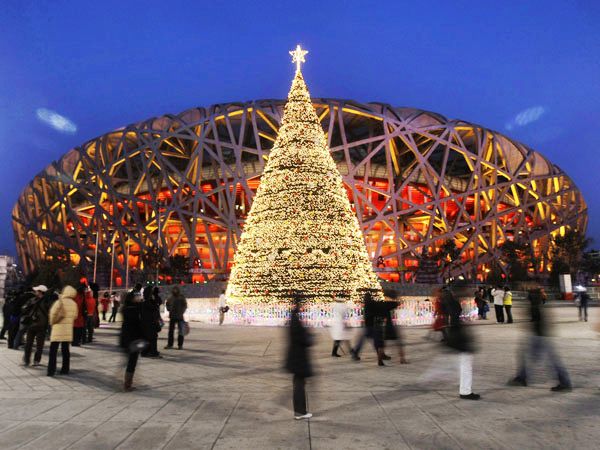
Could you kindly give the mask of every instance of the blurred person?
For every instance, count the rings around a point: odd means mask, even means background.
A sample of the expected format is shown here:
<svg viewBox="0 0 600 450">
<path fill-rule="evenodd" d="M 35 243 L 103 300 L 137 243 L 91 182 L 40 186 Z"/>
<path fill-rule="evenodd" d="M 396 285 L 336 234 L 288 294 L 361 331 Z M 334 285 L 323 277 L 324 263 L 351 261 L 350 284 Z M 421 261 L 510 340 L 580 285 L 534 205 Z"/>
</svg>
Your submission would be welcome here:
<svg viewBox="0 0 600 450">
<path fill-rule="evenodd" d="M 141 314 L 142 328 L 144 335 L 144 339 L 148 342 L 148 346 L 145 350 L 141 352 L 141 356 L 156 358 L 161 358 L 159 351 L 157 349 L 158 334 L 161 328 L 160 309 L 160 303 L 157 302 L 157 298 L 153 294 L 153 288 L 150 285 L 143 290 L 143 301 L 141 304 Z"/>
<path fill-rule="evenodd" d="M 100 326 L 99 307 L 99 294 L 100 288 L 98 284 L 93 282 L 89 285 L 95 304 L 93 316 L 93 321 L 92 336 L 93 338 L 93 328 L 97 328 Z"/>
<path fill-rule="evenodd" d="M 8 332 L 10 325 L 10 317 L 11 303 L 15 296 L 15 291 L 9 291 L 6 296 L 4 300 L 2 308 L 3 322 L 2 328 L 0 331 L 0 340 L 6 340 L 6 333 Z"/>
<path fill-rule="evenodd" d="M 491 290 L 491 294 L 493 298 L 493 300 L 495 311 L 497 323 L 504 323 L 504 315 L 503 311 L 504 303 L 504 290 L 499 286 L 497 286 Z"/>
<path fill-rule="evenodd" d="M 94 330 L 97 316 L 97 302 L 94 297 L 95 293 L 92 289 L 88 287 L 85 291 L 84 296 L 84 312 L 85 322 L 83 334 L 83 343 L 92 343 L 93 341 Z"/>
<path fill-rule="evenodd" d="M 49 313 L 49 322 L 51 326 L 50 347 L 47 371 L 48 376 L 54 376 L 56 371 L 58 348 L 61 347 L 62 363 L 60 374 L 67 375 L 70 371 L 70 352 L 69 345 L 73 340 L 74 322 L 79 313 L 79 309 L 74 299 L 79 293 L 71 286 L 65 286 L 62 291 L 58 299 L 53 304 Z"/>
<path fill-rule="evenodd" d="M 38 285 L 33 288 L 34 296 L 24 307 L 23 317 L 26 319 L 26 334 L 23 363 L 27 367 L 31 362 L 31 357 L 34 341 L 35 339 L 36 348 L 33 365 L 38 366 L 41 361 L 47 328 L 49 323 L 49 314 L 48 303 L 45 297 L 50 293 L 45 285 Z"/>
<path fill-rule="evenodd" d="M 588 307 L 590 296 L 586 291 L 578 292 L 578 304 L 579 320 L 587 322 L 588 320 Z"/>
<path fill-rule="evenodd" d="M 474 342 L 472 337 L 465 326 L 461 321 L 462 307 L 460 303 L 450 290 L 448 286 L 444 286 L 442 298 L 443 298 L 443 307 L 449 318 L 449 323 L 447 328 L 445 345 L 451 349 L 459 352 L 459 364 L 460 378 L 459 395 L 460 399 L 471 400 L 479 400 L 481 395 L 473 393 L 472 388 Z"/>
<path fill-rule="evenodd" d="M 485 290 L 483 286 L 479 286 L 476 291 L 474 299 L 478 310 L 478 315 L 480 320 L 487 320 L 486 313 L 487 315 L 486 306 L 487 308 L 487 303 L 485 299 Z"/>
<path fill-rule="evenodd" d="M 346 302 L 349 296 L 345 293 L 341 293 L 334 298 L 332 309 L 332 318 L 330 330 L 330 333 L 333 340 L 333 346 L 331 356 L 334 357 L 342 357 L 337 353 L 343 343 L 351 354 L 353 352 L 349 341 L 351 336 L 350 331 L 346 324 L 346 320 L 348 312 L 348 308 Z"/>
<path fill-rule="evenodd" d="M 442 309 L 441 294 L 442 293 L 440 288 L 433 289 L 433 295 L 434 299 L 432 304 L 433 320 L 431 328 L 428 334 L 428 339 L 435 339 L 432 334 L 439 332 L 441 335 L 440 341 L 443 341 L 445 338 L 445 328 L 447 325 L 447 317 Z M 430 299 L 426 299 L 427 302 Z"/>
<path fill-rule="evenodd" d="M 85 304 L 85 297 L 86 287 L 87 287 L 84 283 L 80 283 L 76 291 L 77 293 L 74 299 L 77 306 L 78 312 L 75 319 L 73 323 L 73 339 L 72 346 L 81 346 L 84 341 L 85 325 L 86 325 L 85 312 L 86 309 Z"/>
<path fill-rule="evenodd" d="M 309 348 L 312 344 L 312 336 L 303 325 L 299 314 L 303 311 L 302 302 L 303 298 L 297 293 L 292 294 L 292 306 L 290 323 L 289 328 L 289 337 L 285 368 L 289 372 L 293 374 L 293 401 L 294 417 L 296 420 L 309 419 L 313 416 L 307 409 L 305 385 L 306 379 L 313 375 L 312 367 L 310 359 Z"/>
<path fill-rule="evenodd" d="M 184 319 L 184 314 L 187 309 L 187 302 L 180 290 L 178 286 L 172 287 L 171 295 L 166 302 L 166 308 L 169 313 L 169 325 L 167 346 L 165 346 L 165 349 L 173 349 L 175 325 L 178 329 L 178 349 L 181 350 L 184 342 L 183 326 L 182 322 Z"/>
<path fill-rule="evenodd" d="M 363 294 L 363 313 L 364 331 L 361 333 L 357 342 L 353 349 L 351 351 L 353 361 L 360 361 L 360 353 L 364 344 L 365 340 L 372 339 L 374 338 L 374 334 L 376 313 L 375 309 L 376 309 L 375 301 L 373 299 L 373 294 L 374 290 L 369 288 L 361 288 L 357 290 Z"/>
<path fill-rule="evenodd" d="M 108 312 L 110 305 L 111 301 L 109 291 L 105 291 L 100 301 L 100 307 L 102 315 L 102 320 L 104 321 L 108 320 L 106 318 L 106 313 Z"/>
<path fill-rule="evenodd" d="M 120 345 L 127 355 L 127 360 L 123 388 L 126 393 L 135 389 L 132 385 L 135 371 L 140 353 L 148 346 L 148 342 L 144 338 L 141 305 L 142 298 L 133 290 L 126 293 L 123 303 L 122 310 L 123 320 L 120 338 Z"/>
<path fill-rule="evenodd" d="M 530 335 L 520 356 L 520 365 L 516 377 L 511 380 L 508 384 L 514 386 L 527 386 L 529 373 L 528 370 L 529 363 L 534 363 L 547 356 L 550 365 L 556 373 L 559 383 L 550 390 L 557 392 L 572 391 L 572 385 L 567 370 L 563 365 L 550 339 L 550 324 L 547 318 L 542 305 L 545 303 L 545 293 L 539 288 L 529 290 L 528 299 L 530 303 L 530 310 L 531 324 Z"/>
<path fill-rule="evenodd" d="M 13 329 L 12 344 L 10 348 L 17 350 L 19 349 L 23 342 L 23 336 L 26 330 L 26 324 L 22 322 L 26 320 L 23 311 L 25 305 L 34 297 L 34 293 L 30 290 L 23 290 L 17 298 L 11 313 L 12 315 L 11 321 L 14 325 Z M 10 331 L 9 333 L 9 342 L 10 340 Z"/>
<path fill-rule="evenodd" d="M 109 324 L 111 322 L 116 322 L 116 318 L 119 308 L 120 304 L 119 297 L 116 292 L 111 293 L 111 298 L 112 310 L 111 315 L 108 320 Z"/>
<path fill-rule="evenodd" d="M 219 302 L 218 310 L 219 312 L 219 325 L 222 325 L 224 321 L 226 311 L 227 313 L 229 309 L 227 305 L 227 299 L 225 294 L 225 290 L 222 290 L 218 300 Z"/>
<path fill-rule="evenodd" d="M 398 348 L 398 351 L 401 364 L 408 364 L 405 354 L 404 343 L 401 327 L 395 326 L 393 322 L 392 312 L 398 308 L 399 304 L 397 301 L 397 295 L 395 291 L 387 291 L 383 294 L 389 299 L 381 305 L 384 309 L 385 318 L 384 333 L 384 341 L 395 341 Z M 392 358 L 384 353 L 382 357 L 385 361 Z"/>
<path fill-rule="evenodd" d="M 513 323 L 512 308 L 512 298 L 513 296 L 511 291 L 510 290 L 509 286 L 505 286 L 504 288 L 503 305 L 506 313 L 507 323 L 509 324 Z"/>
</svg>

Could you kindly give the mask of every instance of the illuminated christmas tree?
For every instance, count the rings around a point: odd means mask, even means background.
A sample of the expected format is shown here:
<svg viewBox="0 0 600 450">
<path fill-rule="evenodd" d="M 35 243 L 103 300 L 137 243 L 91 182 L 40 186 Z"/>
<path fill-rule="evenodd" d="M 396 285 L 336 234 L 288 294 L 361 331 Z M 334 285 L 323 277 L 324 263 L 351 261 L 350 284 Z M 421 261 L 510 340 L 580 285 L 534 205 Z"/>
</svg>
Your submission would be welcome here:
<svg viewBox="0 0 600 450">
<path fill-rule="evenodd" d="M 335 294 L 348 291 L 355 299 L 357 288 L 381 289 L 369 259 L 357 218 L 353 212 L 339 172 L 328 148 L 326 138 L 314 108 L 300 69 L 306 52 L 298 46 L 291 54 L 297 65 L 278 135 L 269 157 L 237 248 L 227 292 L 228 298 L 241 301 L 270 302 L 289 298 L 290 289 L 303 292 L 315 301 L 331 301 Z"/>
</svg>

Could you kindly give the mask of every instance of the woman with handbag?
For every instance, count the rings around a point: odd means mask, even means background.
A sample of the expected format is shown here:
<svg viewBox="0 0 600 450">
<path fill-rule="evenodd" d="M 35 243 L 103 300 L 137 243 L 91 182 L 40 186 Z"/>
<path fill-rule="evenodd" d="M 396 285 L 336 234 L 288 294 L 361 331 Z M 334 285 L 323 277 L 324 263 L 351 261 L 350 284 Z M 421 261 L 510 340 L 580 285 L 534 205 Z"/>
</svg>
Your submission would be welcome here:
<svg viewBox="0 0 600 450">
<path fill-rule="evenodd" d="M 74 299 L 77 295 L 77 291 L 72 286 L 65 286 L 62 291 L 58 300 L 54 302 L 49 313 L 49 322 L 51 326 L 49 360 L 47 370 L 47 376 L 54 376 L 56 371 L 58 347 L 60 343 L 62 359 L 62 365 L 60 373 L 64 375 L 68 374 L 70 370 L 70 344 L 73 340 L 73 325 L 78 313 L 78 307 Z"/>
<path fill-rule="evenodd" d="M 337 353 L 343 343 L 346 346 L 350 354 L 352 350 L 350 343 L 350 332 L 346 324 L 346 317 L 348 313 L 348 308 L 345 302 L 348 297 L 346 294 L 341 294 L 334 298 L 334 302 L 332 308 L 332 321 L 330 331 L 331 336 L 334 342 L 331 357 L 342 357 Z"/>
</svg>

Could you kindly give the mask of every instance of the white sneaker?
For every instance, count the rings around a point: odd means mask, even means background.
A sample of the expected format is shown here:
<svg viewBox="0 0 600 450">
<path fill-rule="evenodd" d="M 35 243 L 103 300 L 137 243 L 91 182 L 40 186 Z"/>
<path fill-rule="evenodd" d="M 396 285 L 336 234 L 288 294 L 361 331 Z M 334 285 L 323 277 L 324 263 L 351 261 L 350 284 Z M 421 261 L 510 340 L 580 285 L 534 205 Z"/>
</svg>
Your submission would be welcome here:
<svg viewBox="0 0 600 450">
<path fill-rule="evenodd" d="M 308 419 L 312 417 L 313 416 L 312 413 L 307 413 L 303 415 L 296 415 L 295 418 L 297 420 Z"/>
</svg>

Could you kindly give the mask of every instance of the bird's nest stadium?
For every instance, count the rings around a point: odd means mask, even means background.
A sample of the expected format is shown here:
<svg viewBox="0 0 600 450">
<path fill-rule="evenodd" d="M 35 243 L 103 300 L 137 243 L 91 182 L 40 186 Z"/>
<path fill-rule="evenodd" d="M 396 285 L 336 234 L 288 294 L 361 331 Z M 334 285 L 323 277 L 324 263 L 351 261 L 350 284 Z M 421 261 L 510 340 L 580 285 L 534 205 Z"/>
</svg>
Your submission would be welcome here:
<svg viewBox="0 0 600 450">
<path fill-rule="evenodd" d="M 32 272 L 38 263 L 57 251 L 70 255 L 72 263 L 91 263 L 96 254 L 114 260 L 113 280 L 118 285 L 123 284 L 128 269 L 143 269 L 146 254 L 159 253 L 166 262 L 169 256 L 181 255 L 188 259 L 192 281 L 224 279 L 229 272 L 239 236 L 278 131 L 285 100 L 262 100 L 245 103 L 220 104 L 147 120 L 108 133 L 74 148 L 40 172 L 24 189 L 12 212 L 18 254 L 26 272 Z M 451 276 L 482 277 L 494 261 L 502 261 L 499 246 L 507 240 L 528 240 L 536 256 L 535 271 L 548 272 L 552 236 L 571 228 L 585 231 L 587 219 L 586 203 L 574 183 L 562 170 L 539 153 L 497 132 L 464 121 L 450 120 L 436 113 L 375 103 L 360 104 L 349 100 L 313 99 L 334 159 L 346 184 L 348 195 L 363 229 L 367 249 L 380 278 L 390 281 L 413 280 L 423 252 L 433 251 L 453 239 L 460 252 L 458 264 L 452 264 Z"/>
</svg>

